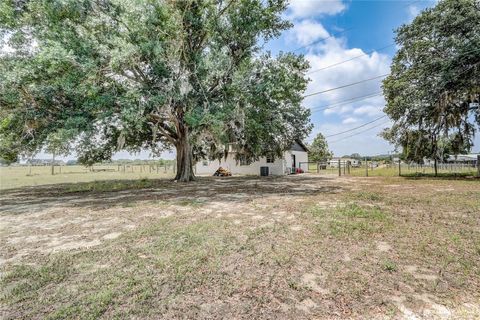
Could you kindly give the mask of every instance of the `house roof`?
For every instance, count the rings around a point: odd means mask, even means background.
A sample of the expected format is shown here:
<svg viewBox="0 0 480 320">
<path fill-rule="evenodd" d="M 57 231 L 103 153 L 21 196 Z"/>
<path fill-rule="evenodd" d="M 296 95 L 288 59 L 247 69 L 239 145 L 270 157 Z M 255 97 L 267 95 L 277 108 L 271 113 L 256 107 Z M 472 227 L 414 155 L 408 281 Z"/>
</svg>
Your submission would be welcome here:
<svg viewBox="0 0 480 320">
<path fill-rule="evenodd" d="M 306 145 L 300 140 L 295 140 L 292 144 L 289 150 L 298 151 L 302 151 L 307 152 L 309 151 Z M 235 144 L 233 143 L 229 143 L 229 153 L 233 153 L 237 152 L 235 149 Z M 286 151 L 288 151 L 287 149 Z"/>
<path fill-rule="evenodd" d="M 307 152 L 309 151 L 305 144 L 300 140 L 295 140 L 295 141 L 292 145 L 291 149 L 293 150 L 297 149 L 294 147 L 299 147 L 304 150 L 295 150 L 298 151 L 303 151 Z"/>
</svg>

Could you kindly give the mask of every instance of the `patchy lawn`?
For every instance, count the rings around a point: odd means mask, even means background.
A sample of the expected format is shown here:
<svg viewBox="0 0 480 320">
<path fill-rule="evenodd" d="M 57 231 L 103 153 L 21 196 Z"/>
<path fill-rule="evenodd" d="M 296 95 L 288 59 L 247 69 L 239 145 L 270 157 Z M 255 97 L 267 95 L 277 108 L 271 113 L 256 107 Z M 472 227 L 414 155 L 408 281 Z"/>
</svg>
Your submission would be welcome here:
<svg viewBox="0 0 480 320">
<path fill-rule="evenodd" d="M 480 181 L 413 179 L 390 177 L 372 177 L 368 178 L 301 175 L 278 178 L 202 178 L 190 185 L 163 180 L 119 181 L 56 185 L 3 191 L 0 200 L 1 300 L 0 311 L 4 319 L 123 318 L 306 318 L 449 319 L 480 319 Z"/>
</svg>

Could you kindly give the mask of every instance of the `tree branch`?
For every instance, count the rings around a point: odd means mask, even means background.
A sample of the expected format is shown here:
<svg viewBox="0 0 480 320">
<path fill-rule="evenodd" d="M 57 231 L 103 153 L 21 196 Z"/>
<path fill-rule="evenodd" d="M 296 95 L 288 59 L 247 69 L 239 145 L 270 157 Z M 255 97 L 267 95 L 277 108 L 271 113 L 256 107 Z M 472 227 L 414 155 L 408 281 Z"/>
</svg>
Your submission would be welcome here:
<svg viewBox="0 0 480 320">
<path fill-rule="evenodd" d="M 175 140 L 179 138 L 176 132 L 166 124 L 164 122 L 165 119 L 159 115 L 158 114 L 150 113 L 151 119 L 152 117 L 155 121 L 155 122 L 158 127 L 167 138 L 168 140 L 175 144 Z"/>
</svg>

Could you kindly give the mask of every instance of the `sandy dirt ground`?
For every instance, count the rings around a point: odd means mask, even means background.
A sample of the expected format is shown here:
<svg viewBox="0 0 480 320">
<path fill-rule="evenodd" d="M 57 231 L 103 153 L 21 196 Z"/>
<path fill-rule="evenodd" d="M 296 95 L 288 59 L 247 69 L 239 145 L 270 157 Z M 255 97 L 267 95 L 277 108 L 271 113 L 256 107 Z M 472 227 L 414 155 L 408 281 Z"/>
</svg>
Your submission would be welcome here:
<svg viewBox="0 0 480 320">
<path fill-rule="evenodd" d="M 234 236 L 234 248 L 219 259 L 221 273 L 215 272 L 211 282 L 176 296 L 175 308 L 159 309 L 158 317 L 169 318 L 235 318 L 402 319 L 473 319 L 480 316 L 480 210 L 480 182 L 409 180 L 395 178 L 369 178 L 299 175 L 276 178 L 201 178 L 189 185 L 159 179 L 152 188 L 109 192 L 69 192 L 66 185 L 41 186 L 3 191 L 0 197 L 0 263 L 3 278 L 20 266 L 40 267 L 58 255 L 68 255 L 122 246 L 122 240 L 165 219 L 172 219 L 183 228 L 210 221 L 225 223 L 227 232 L 221 233 L 221 237 Z M 6 298 L 1 309 L 5 318 L 43 318 L 51 313 L 53 309 Z M 349 215 L 331 221 L 330 212 L 341 212 L 346 205 L 353 205 L 368 213 L 351 223 Z M 237 288 L 230 296 L 225 296 L 224 287 L 214 285 L 219 273 Z M 114 302 L 100 314 L 106 318 L 114 317 Z M 54 295 L 51 290 L 41 288 L 40 295 Z M 196 313 L 188 313 L 193 303 L 199 307 Z M 4 283 L 8 288 L 14 286 L 17 280 Z M 145 318 L 157 318 L 146 312 Z M 27 308 L 36 312 L 21 311 Z M 13 294 L 7 290 L 6 297 Z"/>
</svg>

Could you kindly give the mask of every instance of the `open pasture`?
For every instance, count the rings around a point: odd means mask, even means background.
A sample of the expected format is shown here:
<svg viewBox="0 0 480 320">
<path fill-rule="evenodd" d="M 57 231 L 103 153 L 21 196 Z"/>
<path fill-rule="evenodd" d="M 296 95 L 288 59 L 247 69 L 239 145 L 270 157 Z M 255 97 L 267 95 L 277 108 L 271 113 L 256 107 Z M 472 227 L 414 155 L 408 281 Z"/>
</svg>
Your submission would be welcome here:
<svg viewBox="0 0 480 320">
<path fill-rule="evenodd" d="M 65 183 L 87 182 L 111 180 L 125 180 L 169 178 L 174 176 L 172 166 L 166 166 L 132 165 L 95 165 L 91 168 L 79 165 L 71 166 L 55 166 L 54 175 L 51 175 L 51 166 L 18 166 L 0 167 L 0 190 L 29 186 L 37 186 L 41 185 Z"/>
</svg>

